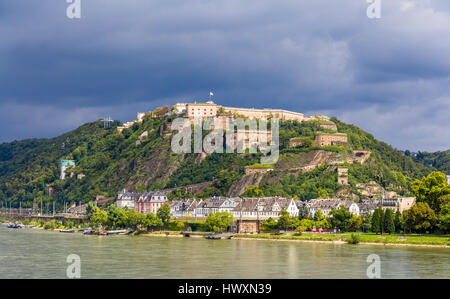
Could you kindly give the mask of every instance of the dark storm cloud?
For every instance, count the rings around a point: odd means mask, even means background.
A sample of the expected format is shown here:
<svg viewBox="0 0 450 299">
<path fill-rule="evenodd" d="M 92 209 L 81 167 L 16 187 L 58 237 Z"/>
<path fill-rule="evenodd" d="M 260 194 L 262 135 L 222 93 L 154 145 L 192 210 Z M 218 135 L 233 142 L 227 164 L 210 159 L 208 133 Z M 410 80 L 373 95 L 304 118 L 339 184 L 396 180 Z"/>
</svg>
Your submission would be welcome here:
<svg viewBox="0 0 450 299">
<path fill-rule="evenodd" d="M 108 115 L 124 121 L 134 119 L 136 112 L 179 101 L 206 99 L 209 90 L 215 91 L 215 101 L 223 105 L 253 107 L 277 107 L 308 113 L 325 112 L 342 118 L 372 132 L 375 136 L 400 148 L 437 150 L 450 147 L 448 118 L 450 93 L 449 81 L 450 71 L 450 7 L 446 1 L 406 1 L 400 0 L 382 1 L 382 19 L 370 21 L 366 15 L 366 0 L 327 1 L 261 0 L 170 0 L 166 1 L 122 0 L 82 0 L 82 19 L 70 20 L 65 16 L 66 1 L 45 1 L 7 0 L 0 3 L 0 123 L 3 129 L 0 141 L 29 137 L 53 136 L 86 122 Z"/>
</svg>

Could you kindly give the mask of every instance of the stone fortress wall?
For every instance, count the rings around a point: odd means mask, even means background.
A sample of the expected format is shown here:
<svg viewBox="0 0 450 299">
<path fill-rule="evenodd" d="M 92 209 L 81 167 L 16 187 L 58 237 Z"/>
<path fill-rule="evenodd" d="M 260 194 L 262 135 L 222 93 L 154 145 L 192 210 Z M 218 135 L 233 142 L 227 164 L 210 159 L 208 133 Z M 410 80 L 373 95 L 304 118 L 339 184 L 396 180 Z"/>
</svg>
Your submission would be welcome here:
<svg viewBox="0 0 450 299">
<path fill-rule="evenodd" d="M 347 135 L 344 133 L 336 133 L 332 134 L 326 133 L 317 133 L 315 137 L 314 144 L 318 146 L 323 146 L 336 145 L 340 143 L 346 143 L 348 142 Z"/>
<path fill-rule="evenodd" d="M 304 114 L 280 109 L 267 109 L 269 108 L 261 109 L 247 108 L 243 108 L 223 107 L 225 112 L 233 113 L 237 115 L 241 115 L 245 117 L 252 118 L 265 118 L 274 117 L 279 118 L 283 120 L 290 120 L 294 121 L 295 120 L 301 122 L 304 120 Z"/>
<path fill-rule="evenodd" d="M 207 117 L 215 117 L 221 112 L 243 117 L 260 119 L 261 118 L 277 117 L 283 120 L 295 120 L 301 122 L 305 120 L 304 114 L 296 112 L 280 109 L 272 109 L 266 108 L 262 109 L 248 108 L 243 108 L 227 107 L 216 104 L 212 102 L 205 103 L 177 103 L 174 107 L 179 113 L 185 112 L 189 118 L 200 117 L 206 118 Z"/>
</svg>

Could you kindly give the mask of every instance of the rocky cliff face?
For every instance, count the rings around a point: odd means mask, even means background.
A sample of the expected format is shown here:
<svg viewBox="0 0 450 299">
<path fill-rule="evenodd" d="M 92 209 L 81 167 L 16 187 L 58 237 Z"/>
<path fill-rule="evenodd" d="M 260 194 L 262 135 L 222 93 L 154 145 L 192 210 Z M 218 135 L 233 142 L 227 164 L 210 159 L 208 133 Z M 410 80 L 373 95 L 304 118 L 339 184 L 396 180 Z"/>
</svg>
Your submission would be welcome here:
<svg viewBox="0 0 450 299">
<path fill-rule="evenodd" d="M 234 182 L 231 186 L 227 193 L 227 196 L 232 196 L 230 197 L 238 196 L 245 192 L 248 188 L 249 186 L 254 185 L 259 185 L 261 181 L 264 176 L 264 174 L 248 174 L 250 175 L 245 175 L 240 179 Z"/>
</svg>

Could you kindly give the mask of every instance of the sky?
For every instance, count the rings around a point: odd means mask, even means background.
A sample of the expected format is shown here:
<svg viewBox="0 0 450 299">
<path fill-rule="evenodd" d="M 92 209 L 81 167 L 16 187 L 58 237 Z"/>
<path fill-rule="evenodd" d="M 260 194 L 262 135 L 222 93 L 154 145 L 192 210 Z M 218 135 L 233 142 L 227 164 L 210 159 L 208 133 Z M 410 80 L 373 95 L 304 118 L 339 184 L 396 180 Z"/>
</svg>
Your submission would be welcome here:
<svg viewBox="0 0 450 299">
<path fill-rule="evenodd" d="M 1 0 L 0 8 L 0 143 L 28 138 L 53 137 L 76 128 L 84 123 L 109 116 L 125 122 L 136 118 L 136 113 L 179 102 L 204 101 L 213 90 L 215 103 L 227 106 L 254 108 L 280 108 L 300 112 L 306 115 L 323 114 L 354 124 L 399 149 L 436 151 L 450 149 L 450 0 L 381 0 L 381 19 L 369 19 L 366 12 L 369 4 L 364 0 L 81 0 L 81 19 L 69 19 L 66 14 L 68 3 L 64 0 Z"/>
</svg>

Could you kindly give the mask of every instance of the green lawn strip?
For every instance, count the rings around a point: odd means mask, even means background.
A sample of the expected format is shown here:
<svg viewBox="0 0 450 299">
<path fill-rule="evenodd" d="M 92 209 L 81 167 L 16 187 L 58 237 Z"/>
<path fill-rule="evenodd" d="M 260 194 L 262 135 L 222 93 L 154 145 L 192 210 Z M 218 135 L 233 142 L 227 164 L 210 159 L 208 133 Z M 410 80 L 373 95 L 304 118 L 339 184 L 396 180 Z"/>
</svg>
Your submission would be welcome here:
<svg viewBox="0 0 450 299">
<path fill-rule="evenodd" d="M 365 243 L 379 243 L 402 244 L 412 244 L 435 245 L 445 245 L 450 246 L 450 235 L 433 235 L 435 234 L 428 235 L 406 234 L 378 235 L 370 233 L 360 233 L 360 242 Z M 304 233 L 300 235 L 295 233 L 285 235 L 287 234 L 276 235 L 278 234 L 260 233 L 262 234 L 246 235 L 238 235 L 235 237 L 258 239 L 266 239 L 297 240 L 326 241 L 347 241 L 351 233 L 337 234 L 316 234 Z"/>
</svg>

